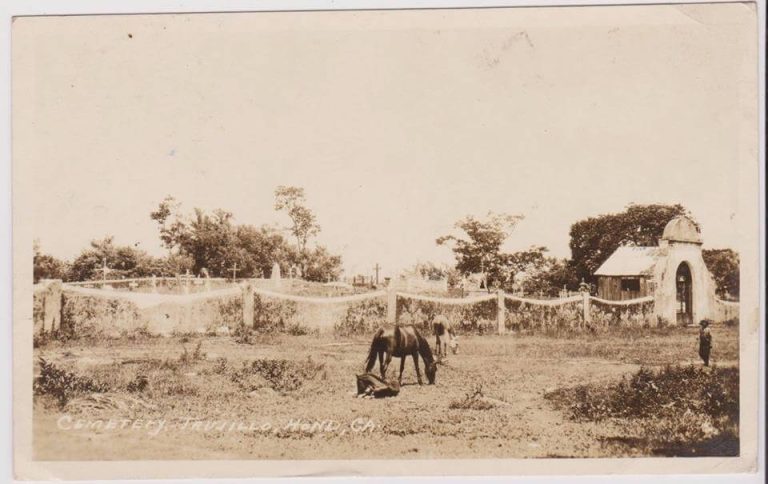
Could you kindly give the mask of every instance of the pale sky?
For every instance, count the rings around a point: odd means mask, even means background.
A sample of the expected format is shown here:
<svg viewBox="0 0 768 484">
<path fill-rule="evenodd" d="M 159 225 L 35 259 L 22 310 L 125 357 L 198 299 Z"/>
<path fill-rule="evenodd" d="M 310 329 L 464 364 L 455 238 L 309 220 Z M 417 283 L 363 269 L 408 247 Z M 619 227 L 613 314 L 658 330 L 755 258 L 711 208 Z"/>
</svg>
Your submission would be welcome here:
<svg viewBox="0 0 768 484">
<path fill-rule="evenodd" d="M 744 5 L 730 4 L 714 8 L 654 6 L 423 12 L 280 13 L 23 19 L 14 23 L 16 130 L 29 136 L 14 146 L 15 163 L 29 167 L 35 182 L 34 231 L 45 252 L 72 259 L 92 239 L 112 234 L 119 244 L 135 244 L 153 254 L 162 254 L 157 228 L 148 215 L 167 194 L 177 198 L 186 210 L 223 208 L 233 212 L 238 224 L 288 223 L 273 210 L 273 191 L 278 184 L 302 186 L 322 228 L 318 241 L 343 256 L 346 275 L 369 274 L 377 261 L 388 275 L 419 261 L 452 262 L 451 250 L 434 244 L 460 217 L 494 211 L 526 215 L 509 241 L 510 250 L 544 244 L 556 256 L 568 256 L 569 225 L 586 217 L 622 210 L 629 203 L 683 203 L 700 222 L 706 247 L 737 247 L 737 166 L 743 162 L 743 75 L 749 64 L 743 55 L 744 23 L 752 18 Z"/>
</svg>

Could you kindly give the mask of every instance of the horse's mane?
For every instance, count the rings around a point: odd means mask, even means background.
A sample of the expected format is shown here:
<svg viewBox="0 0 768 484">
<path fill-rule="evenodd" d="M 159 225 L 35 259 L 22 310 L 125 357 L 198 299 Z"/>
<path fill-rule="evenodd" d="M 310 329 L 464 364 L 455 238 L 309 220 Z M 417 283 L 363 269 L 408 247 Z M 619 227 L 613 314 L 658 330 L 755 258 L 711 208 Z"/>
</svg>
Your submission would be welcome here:
<svg viewBox="0 0 768 484">
<path fill-rule="evenodd" d="M 424 360 L 428 363 L 434 362 L 434 357 L 431 350 L 430 346 L 428 342 L 415 327 L 414 332 L 416 336 L 418 343 L 419 348 L 419 352 Z"/>
</svg>

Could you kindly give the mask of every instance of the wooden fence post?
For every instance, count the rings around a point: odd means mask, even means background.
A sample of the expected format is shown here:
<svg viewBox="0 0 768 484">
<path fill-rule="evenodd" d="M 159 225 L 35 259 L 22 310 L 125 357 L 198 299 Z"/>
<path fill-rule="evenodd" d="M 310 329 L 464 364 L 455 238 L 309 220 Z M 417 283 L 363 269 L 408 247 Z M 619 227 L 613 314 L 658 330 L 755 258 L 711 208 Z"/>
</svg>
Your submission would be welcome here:
<svg viewBox="0 0 768 484">
<path fill-rule="evenodd" d="M 397 294 L 395 289 L 394 284 L 390 283 L 387 288 L 387 324 L 396 324 L 397 320 Z"/>
<path fill-rule="evenodd" d="M 588 291 L 582 291 L 581 294 L 582 294 L 583 318 L 584 324 L 585 326 L 591 322 L 590 299 L 590 295 Z"/>
<path fill-rule="evenodd" d="M 254 323 L 254 292 L 252 282 L 246 282 L 241 286 L 242 292 L 242 298 L 243 324 L 249 327 L 253 327 Z"/>
<path fill-rule="evenodd" d="M 506 326 L 505 322 L 506 318 L 506 314 L 505 295 L 503 290 L 499 289 L 497 292 L 497 318 L 498 334 L 504 334 L 506 331 Z"/>
</svg>

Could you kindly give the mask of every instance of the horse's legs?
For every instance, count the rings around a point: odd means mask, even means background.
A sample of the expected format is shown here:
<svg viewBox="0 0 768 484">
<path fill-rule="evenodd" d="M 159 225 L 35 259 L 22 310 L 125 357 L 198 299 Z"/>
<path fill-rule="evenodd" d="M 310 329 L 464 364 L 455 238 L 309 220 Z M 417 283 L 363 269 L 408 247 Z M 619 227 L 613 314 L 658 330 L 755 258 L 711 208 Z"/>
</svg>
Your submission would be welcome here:
<svg viewBox="0 0 768 484">
<path fill-rule="evenodd" d="M 382 373 L 382 378 L 384 378 L 385 369 L 384 368 L 384 355 L 383 351 L 379 351 L 378 356 L 380 371 L 381 375 Z"/>
<path fill-rule="evenodd" d="M 418 361 L 419 355 L 415 351 L 412 355 L 414 360 L 415 368 L 419 385 L 422 385 L 423 383 Z"/>
<path fill-rule="evenodd" d="M 437 353 L 438 359 L 441 355 L 441 343 L 440 336 L 438 335 L 436 335 L 436 343 Z"/>
<path fill-rule="evenodd" d="M 391 363 L 392 355 L 391 353 L 387 352 L 384 364 L 382 371 L 382 379 L 386 380 L 386 374 L 389 364 Z"/>
<path fill-rule="evenodd" d="M 405 363 L 406 357 L 404 356 L 400 358 L 400 369 L 398 382 L 401 386 L 402 384 L 402 377 L 404 370 Z"/>
</svg>

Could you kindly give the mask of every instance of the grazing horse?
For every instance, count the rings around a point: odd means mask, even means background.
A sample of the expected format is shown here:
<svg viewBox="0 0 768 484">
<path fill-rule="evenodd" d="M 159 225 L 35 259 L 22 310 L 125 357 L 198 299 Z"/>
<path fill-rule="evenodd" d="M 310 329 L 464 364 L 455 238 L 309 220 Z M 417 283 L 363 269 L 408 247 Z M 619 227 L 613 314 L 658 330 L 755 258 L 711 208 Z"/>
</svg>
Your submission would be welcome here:
<svg viewBox="0 0 768 484">
<path fill-rule="evenodd" d="M 366 363 L 366 373 L 370 372 L 375 365 L 377 356 L 379 361 L 381 375 L 385 380 L 387 369 L 393 356 L 401 358 L 398 382 L 401 383 L 406 359 L 410 354 L 413 358 L 419 385 L 423 384 L 418 358 L 419 354 L 424 361 L 426 374 L 429 384 L 434 384 L 437 367 L 428 342 L 414 326 L 401 326 L 397 325 L 393 328 L 379 329 L 373 337 Z"/>
<path fill-rule="evenodd" d="M 458 350 L 458 339 L 450 323 L 446 317 L 442 316 L 438 316 L 433 323 L 433 328 L 436 339 L 437 356 L 439 360 L 447 357 L 447 348 L 450 347 L 453 354 L 457 354 Z"/>
</svg>

